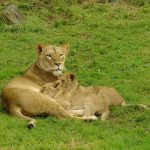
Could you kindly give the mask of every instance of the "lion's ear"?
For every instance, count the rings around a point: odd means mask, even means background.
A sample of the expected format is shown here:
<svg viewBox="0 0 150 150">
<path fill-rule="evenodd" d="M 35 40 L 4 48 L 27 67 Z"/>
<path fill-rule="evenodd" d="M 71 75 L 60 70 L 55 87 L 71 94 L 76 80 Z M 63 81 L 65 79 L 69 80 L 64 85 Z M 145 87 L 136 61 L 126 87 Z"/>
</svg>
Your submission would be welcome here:
<svg viewBox="0 0 150 150">
<path fill-rule="evenodd" d="M 70 45 L 68 44 L 64 44 L 60 46 L 65 54 L 66 55 L 67 55 L 70 49 Z"/>
<path fill-rule="evenodd" d="M 72 82 L 75 78 L 75 74 L 70 74 L 70 78 Z"/>
<path fill-rule="evenodd" d="M 39 55 L 43 50 L 44 46 L 40 44 L 37 45 L 37 51 Z"/>
</svg>

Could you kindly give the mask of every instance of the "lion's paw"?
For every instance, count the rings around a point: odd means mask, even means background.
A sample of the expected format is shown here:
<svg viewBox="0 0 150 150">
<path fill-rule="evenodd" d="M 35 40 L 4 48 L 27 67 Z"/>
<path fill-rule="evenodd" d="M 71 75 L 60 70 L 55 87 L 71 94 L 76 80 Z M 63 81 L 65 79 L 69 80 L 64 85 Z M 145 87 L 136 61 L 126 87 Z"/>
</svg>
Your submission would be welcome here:
<svg viewBox="0 0 150 150">
<path fill-rule="evenodd" d="M 99 119 L 95 116 L 84 116 L 84 120 L 87 122 L 94 121 L 92 120 L 96 120 Z"/>
</svg>

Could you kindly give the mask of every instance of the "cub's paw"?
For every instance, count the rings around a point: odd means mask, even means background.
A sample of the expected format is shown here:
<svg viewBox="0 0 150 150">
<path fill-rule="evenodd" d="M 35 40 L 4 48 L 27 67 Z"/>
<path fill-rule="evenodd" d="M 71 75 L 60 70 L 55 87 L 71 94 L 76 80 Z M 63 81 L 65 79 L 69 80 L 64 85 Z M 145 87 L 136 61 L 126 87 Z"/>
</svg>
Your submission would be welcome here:
<svg viewBox="0 0 150 150">
<path fill-rule="evenodd" d="M 92 120 L 96 120 L 99 119 L 95 116 L 84 116 L 84 120 L 87 122 L 94 121 Z"/>
</svg>

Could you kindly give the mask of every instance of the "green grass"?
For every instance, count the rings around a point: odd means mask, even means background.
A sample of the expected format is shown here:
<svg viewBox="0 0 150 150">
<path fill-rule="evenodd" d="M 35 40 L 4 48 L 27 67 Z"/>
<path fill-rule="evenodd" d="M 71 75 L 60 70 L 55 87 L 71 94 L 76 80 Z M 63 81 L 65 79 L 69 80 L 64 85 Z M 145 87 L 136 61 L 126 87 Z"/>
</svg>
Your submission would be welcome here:
<svg viewBox="0 0 150 150">
<path fill-rule="evenodd" d="M 58 45 L 66 42 L 71 45 L 70 53 L 67 59 L 65 72 L 75 72 L 80 83 L 85 86 L 93 85 L 99 85 L 115 87 L 121 94 L 125 98 L 128 103 L 139 103 L 150 104 L 150 14 L 150 6 L 147 4 L 141 7 L 127 3 L 106 3 L 106 4 L 91 2 L 84 2 L 84 0 L 64 1 L 55 0 L 51 1 L 45 0 L 43 2 L 34 0 L 30 1 L 20 0 L 22 1 L 13 1 L 20 9 L 27 18 L 21 25 L 6 25 L 0 21 L 0 88 L 13 77 L 21 75 L 35 60 L 35 49 L 37 43 L 52 44 Z M 128 108 L 112 107 L 109 120 L 104 123 L 97 121 L 89 123 L 83 123 L 79 121 L 71 120 L 61 121 L 53 117 L 43 118 L 37 118 L 37 127 L 31 131 L 26 129 L 26 122 L 6 114 L 0 105 L 0 149 L 5 150 L 11 149 L 14 150 L 45 150 L 49 149 L 54 150 L 78 149 L 108 150 L 150 150 L 150 111 L 142 110 L 135 107 Z M 0 6 L 0 10 L 3 10 L 5 6 Z"/>
</svg>

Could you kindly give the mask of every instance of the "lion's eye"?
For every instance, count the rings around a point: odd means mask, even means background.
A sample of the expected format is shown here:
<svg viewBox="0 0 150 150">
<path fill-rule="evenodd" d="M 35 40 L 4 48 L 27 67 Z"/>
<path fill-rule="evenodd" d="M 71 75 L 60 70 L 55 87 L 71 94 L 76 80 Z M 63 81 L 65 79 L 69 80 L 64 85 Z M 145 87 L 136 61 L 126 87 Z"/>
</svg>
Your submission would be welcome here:
<svg viewBox="0 0 150 150">
<path fill-rule="evenodd" d="M 63 54 L 60 54 L 60 56 L 63 56 Z"/>
</svg>

